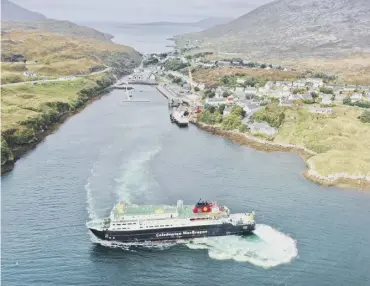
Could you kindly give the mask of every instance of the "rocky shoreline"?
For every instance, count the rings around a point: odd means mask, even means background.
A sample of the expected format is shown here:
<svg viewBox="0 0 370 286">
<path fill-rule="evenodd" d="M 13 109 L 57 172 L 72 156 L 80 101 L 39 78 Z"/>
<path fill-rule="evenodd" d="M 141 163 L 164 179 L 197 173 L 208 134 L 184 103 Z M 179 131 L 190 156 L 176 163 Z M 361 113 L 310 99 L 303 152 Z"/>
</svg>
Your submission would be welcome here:
<svg viewBox="0 0 370 286">
<path fill-rule="evenodd" d="M 351 188 L 365 190 L 370 190 L 370 177 L 358 176 L 351 176 L 347 174 L 334 174 L 327 176 L 322 176 L 318 174 L 313 165 L 308 160 L 317 153 L 304 147 L 288 144 L 280 144 L 271 142 L 242 133 L 235 131 L 224 130 L 217 126 L 213 126 L 197 122 L 193 117 L 190 122 L 198 127 L 198 128 L 216 135 L 227 138 L 240 145 L 250 147 L 260 151 L 269 152 L 290 152 L 298 154 L 306 163 L 307 169 L 303 174 L 304 177 L 317 184 L 327 186 L 334 186 L 344 188 Z"/>
</svg>

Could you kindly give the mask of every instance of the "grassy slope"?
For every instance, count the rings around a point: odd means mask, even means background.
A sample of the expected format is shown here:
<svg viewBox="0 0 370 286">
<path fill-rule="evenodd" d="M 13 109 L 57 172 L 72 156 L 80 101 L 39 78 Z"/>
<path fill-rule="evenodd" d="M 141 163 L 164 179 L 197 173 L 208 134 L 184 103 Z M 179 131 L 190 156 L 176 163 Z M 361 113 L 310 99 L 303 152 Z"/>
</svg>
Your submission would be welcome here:
<svg viewBox="0 0 370 286">
<path fill-rule="evenodd" d="M 363 109 L 341 106 L 333 107 L 335 114 L 331 115 L 322 115 L 312 114 L 303 108 L 288 108 L 285 112 L 286 116 L 283 124 L 280 128 L 279 134 L 275 137 L 274 142 L 279 143 L 285 143 L 301 145 L 318 153 L 320 153 L 310 158 L 319 174 L 324 176 L 336 173 L 346 173 L 350 175 L 363 175 L 370 174 L 370 154 L 369 150 L 370 142 L 370 124 L 363 123 L 357 118 L 363 111 Z"/>
<path fill-rule="evenodd" d="M 20 32 L 12 32 L 12 41 L 2 39 L 3 49 L 3 54 L 24 54 L 31 63 L 26 66 L 28 70 L 37 72 L 39 76 L 57 77 L 62 75 L 87 74 L 97 68 L 101 69 L 107 66 L 113 67 L 112 72 L 90 76 L 71 81 L 51 82 L 33 85 L 27 84 L 1 87 L 1 125 L 2 164 L 12 160 L 14 151 L 20 147 L 36 140 L 37 133 L 47 128 L 57 122 L 61 116 L 83 106 L 91 97 L 98 94 L 106 87 L 114 82 L 113 72 L 117 74 L 127 72 L 140 62 L 141 56 L 132 48 L 104 42 L 63 36 L 42 32 L 18 31 Z M 10 74 L 25 80 L 31 80 L 21 76 L 25 68 L 24 63 L 2 63 L 2 81 Z"/>
<path fill-rule="evenodd" d="M 308 69 L 322 72 L 335 74 L 339 75 L 343 75 L 343 79 L 345 83 L 352 84 L 360 84 L 369 85 L 370 81 L 370 53 L 360 53 L 358 54 L 354 54 L 350 56 L 344 57 L 339 57 L 330 59 L 322 58 L 303 59 L 292 61 L 286 61 L 283 63 L 298 69 L 296 70 Z"/>
<path fill-rule="evenodd" d="M 271 63 L 277 65 L 287 66 L 295 69 L 299 73 L 303 73 L 309 70 L 315 72 L 331 73 L 341 77 L 338 83 L 369 85 L 370 81 L 370 53 L 358 53 L 352 55 L 333 58 L 311 57 L 313 58 L 303 58 L 291 60 L 284 59 L 264 58 L 253 58 L 253 61 Z M 219 55 L 207 56 L 207 59 L 214 60 L 230 59 L 238 57 L 249 59 L 251 58 L 246 54 L 240 54 L 234 55 Z M 215 52 L 215 49 L 210 48 L 198 49 L 186 54 L 192 54 L 207 51 L 211 51 Z"/>
<path fill-rule="evenodd" d="M 21 76 L 21 81 L 26 79 L 22 75 L 25 70 L 36 72 L 38 76 L 57 76 L 87 74 L 95 70 L 103 69 L 110 64 L 108 57 L 111 55 L 117 55 L 117 57 L 134 59 L 136 63 L 140 61 L 140 56 L 135 50 L 130 47 L 109 43 L 92 39 L 85 39 L 70 37 L 38 31 L 13 31 L 9 33 L 11 41 L 7 36 L 2 37 L 2 56 L 6 56 L 19 53 L 25 56 L 28 61 L 27 65 L 20 63 L 3 63 L 2 68 L 2 76 L 1 74 L 2 83 L 11 82 L 8 80 L 16 75 Z"/>
<path fill-rule="evenodd" d="M 38 116 L 47 109 L 47 103 L 60 102 L 69 104 L 78 98 L 77 92 L 87 86 L 95 84 L 96 77 L 82 78 L 74 81 L 58 82 L 53 82 L 33 85 L 29 84 L 5 87 L 1 87 L 2 96 L 1 100 L 2 108 L 2 131 L 5 132 L 10 129 L 18 127 L 23 121 Z"/>
<path fill-rule="evenodd" d="M 237 73 L 246 74 L 251 77 L 262 78 L 265 80 L 277 81 L 278 80 L 290 80 L 288 81 L 294 80 L 299 77 L 299 73 L 295 72 L 287 72 L 279 70 L 273 69 L 267 70 L 258 68 L 254 69 L 250 68 L 243 68 L 239 69 L 228 67 L 219 67 L 221 68 L 207 69 L 198 69 L 193 73 L 193 77 L 194 81 L 199 82 L 211 84 L 215 84 L 219 83 L 222 77 L 226 75 L 233 75 Z"/>
</svg>

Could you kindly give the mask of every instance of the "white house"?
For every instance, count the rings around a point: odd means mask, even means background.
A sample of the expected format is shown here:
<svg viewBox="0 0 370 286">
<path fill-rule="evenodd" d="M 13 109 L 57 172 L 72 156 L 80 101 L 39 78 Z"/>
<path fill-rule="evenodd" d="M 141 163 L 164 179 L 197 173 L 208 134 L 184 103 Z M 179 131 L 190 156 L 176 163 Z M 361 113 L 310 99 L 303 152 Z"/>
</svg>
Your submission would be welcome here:
<svg viewBox="0 0 370 286">
<path fill-rule="evenodd" d="M 230 114 L 232 109 L 232 107 L 230 106 L 226 106 L 223 112 L 223 116 L 226 116 Z"/>
<path fill-rule="evenodd" d="M 363 95 L 359 93 L 355 93 L 349 98 L 351 98 L 351 102 L 356 102 L 362 100 L 363 96 Z"/>
<path fill-rule="evenodd" d="M 343 101 L 346 96 L 346 95 L 342 93 L 342 94 L 338 92 L 338 93 L 335 94 L 335 101 L 340 103 L 343 102 Z"/>
<path fill-rule="evenodd" d="M 225 98 L 218 98 L 214 97 L 216 98 L 206 98 L 205 103 L 205 104 L 217 106 L 223 104 L 228 104 L 228 100 Z"/>
<path fill-rule="evenodd" d="M 143 80 L 143 75 L 140 73 L 132 75 L 132 79 L 135 80 Z"/>
<path fill-rule="evenodd" d="M 305 88 L 306 86 L 306 82 L 304 81 L 298 80 L 294 82 L 293 82 L 292 86 L 295 88 Z"/>
<path fill-rule="evenodd" d="M 326 108 L 314 107 L 309 107 L 308 110 L 309 112 L 319 114 L 332 114 L 333 112 L 334 111 L 330 108 Z"/>
<path fill-rule="evenodd" d="M 332 100 L 331 99 L 332 95 L 325 94 L 327 95 L 324 95 L 323 94 L 322 99 L 321 103 L 327 105 L 332 104 Z"/>
<path fill-rule="evenodd" d="M 23 74 L 23 75 L 28 77 L 32 77 L 36 76 L 36 73 L 27 71 L 26 70 Z"/>
<path fill-rule="evenodd" d="M 256 104 L 248 103 L 249 104 L 245 104 L 243 108 L 243 109 L 246 113 L 248 115 L 255 112 L 256 111 L 261 108 L 260 106 Z"/>
<path fill-rule="evenodd" d="M 236 87 L 234 91 L 234 95 L 241 100 L 244 100 L 245 99 L 245 95 L 244 88 L 242 87 Z"/>
<path fill-rule="evenodd" d="M 257 89 L 255 87 L 251 87 L 249 86 L 245 88 L 245 91 L 244 89 L 246 99 L 249 99 L 254 98 L 257 94 Z"/>
<path fill-rule="evenodd" d="M 237 78 L 236 82 L 239 84 L 244 84 L 245 80 L 246 79 L 241 78 Z"/>
<path fill-rule="evenodd" d="M 314 88 L 318 88 L 320 87 L 324 85 L 322 84 L 324 84 L 322 79 L 318 78 L 310 78 L 306 79 L 306 82 L 311 86 Z"/>
<path fill-rule="evenodd" d="M 266 90 L 269 90 L 273 88 L 274 86 L 274 82 L 272 81 L 270 81 L 266 83 L 264 87 Z"/>
</svg>

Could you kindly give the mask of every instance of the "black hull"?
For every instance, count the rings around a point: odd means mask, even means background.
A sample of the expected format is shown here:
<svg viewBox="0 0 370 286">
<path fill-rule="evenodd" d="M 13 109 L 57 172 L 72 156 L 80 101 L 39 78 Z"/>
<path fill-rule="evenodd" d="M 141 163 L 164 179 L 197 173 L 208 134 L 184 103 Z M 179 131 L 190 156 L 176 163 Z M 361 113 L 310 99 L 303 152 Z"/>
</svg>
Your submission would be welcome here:
<svg viewBox="0 0 370 286">
<path fill-rule="evenodd" d="M 183 227 L 168 229 L 139 230 L 131 231 L 103 231 L 90 228 L 91 232 L 97 237 L 102 240 L 123 242 L 126 243 L 132 243 L 157 241 L 162 241 L 190 239 L 205 237 L 211 237 L 233 235 L 245 235 L 252 234 L 255 228 L 255 224 L 247 225 L 240 225 L 236 226 L 231 224 L 224 224 L 220 225 L 196 226 Z"/>
<path fill-rule="evenodd" d="M 180 127 L 188 127 L 188 123 L 180 123 L 176 121 L 174 122 Z"/>
</svg>

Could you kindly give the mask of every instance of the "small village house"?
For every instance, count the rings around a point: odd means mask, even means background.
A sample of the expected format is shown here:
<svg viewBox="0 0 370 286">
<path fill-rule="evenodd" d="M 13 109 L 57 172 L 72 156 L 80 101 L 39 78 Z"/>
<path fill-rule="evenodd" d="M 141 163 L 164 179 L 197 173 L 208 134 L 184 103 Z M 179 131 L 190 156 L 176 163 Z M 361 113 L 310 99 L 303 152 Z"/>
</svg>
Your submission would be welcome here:
<svg viewBox="0 0 370 286">
<path fill-rule="evenodd" d="M 269 136 L 273 136 L 277 133 L 277 129 L 270 126 L 268 123 L 264 122 L 255 122 L 247 125 L 250 129 L 250 132 L 253 134 L 263 134 Z"/>
<path fill-rule="evenodd" d="M 324 108 L 318 107 L 312 106 L 314 107 L 309 107 L 308 110 L 310 113 L 323 114 L 333 114 L 333 110 L 330 108 Z"/>
<path fill-rule="evenodd" d="M 363 97 L 364 96 L 360 93 L 356 93 L 352 94 L 350 98 L 352 103 L 353 102 L 361 101 Z"/>
</svg>

